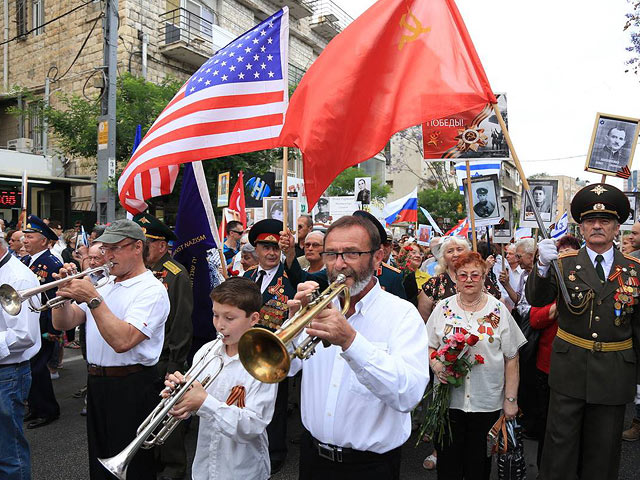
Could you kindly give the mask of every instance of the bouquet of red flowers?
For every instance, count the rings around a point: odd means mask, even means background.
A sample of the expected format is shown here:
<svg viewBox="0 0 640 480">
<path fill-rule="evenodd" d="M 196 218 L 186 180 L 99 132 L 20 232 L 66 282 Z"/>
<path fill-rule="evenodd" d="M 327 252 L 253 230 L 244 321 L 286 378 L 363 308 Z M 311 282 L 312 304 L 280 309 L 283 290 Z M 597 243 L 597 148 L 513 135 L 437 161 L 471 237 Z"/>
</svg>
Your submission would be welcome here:
<svg viewBox="0 0 640 480">
<path fill-rule="evenodd" d="M 409 262 L 409 254 L 412 252 L 414 244 L 409 244 L 402 247 L 396 259 L 396 265 L 401 271 L 403 275 L 403 278 L 410 274 L 415 270 Z"/>
<path fill-rule="evenodd" d="M 462 328 L 456 328 L 456 332 L 445 336 L 443 345 L 431 354 L 431 359 L 437 359 L 442 362 L 445 367 L 446 379 L 447 383 L 439 383 L 434 381 L 432 387 L 428 389 L 423 398 L 424 401 L 433 394 L 433 397 L 420 427 L 419 442 L 425 434 L 441 443 L 446 428 L 451 438 L 451 429 L 449 419 L 449 409 L 451 398 L 451 389 L 462 385 L 466 376 L 473 366 L 484 363 L 484 358 L 476 353 L 473 358 L 468 354 L 469 348 L 478 342 L 479 337 L 466 331 Z"/>
</svg>

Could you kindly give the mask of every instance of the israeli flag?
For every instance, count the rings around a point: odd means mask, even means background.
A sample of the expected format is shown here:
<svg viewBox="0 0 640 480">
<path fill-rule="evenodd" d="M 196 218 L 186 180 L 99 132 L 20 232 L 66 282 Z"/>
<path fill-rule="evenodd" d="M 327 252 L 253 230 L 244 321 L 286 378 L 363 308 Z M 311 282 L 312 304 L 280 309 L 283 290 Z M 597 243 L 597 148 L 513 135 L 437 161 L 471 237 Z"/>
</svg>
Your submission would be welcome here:
<svg viewBox="0 0 640 480">
<path fill-rule="evenodd" d="M 551 237 L 555 239 L 567 234 L 568 230 L 568 212 L 565 212 L 552 230 L 551 233 Z"/>
<path fill-rule="evenodd" d="M 497 174 L 499 174 L 501 166 L 501 159 L 493 159 L 491 160 L 476 160 L 470 161 L 470 177 Z M 460 194 L 464 194 L 464 183 L 467 177 L 466 168 L 466 161 L 461 162 L 456 162 L 455 167 L 456 177 L 458 182 Z"/>
</svg>

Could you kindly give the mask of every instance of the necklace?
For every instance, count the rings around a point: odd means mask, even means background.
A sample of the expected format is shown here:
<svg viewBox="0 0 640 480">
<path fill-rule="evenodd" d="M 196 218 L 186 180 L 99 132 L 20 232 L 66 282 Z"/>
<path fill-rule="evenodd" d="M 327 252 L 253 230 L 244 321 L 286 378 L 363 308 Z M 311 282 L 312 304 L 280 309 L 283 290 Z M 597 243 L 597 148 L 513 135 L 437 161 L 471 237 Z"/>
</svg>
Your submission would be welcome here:
<svg viewBox="0 0 640 480">
<path fill-rule="evenodd" d="M 470 308 L 474 308 L 478 306 L 482 300 L 483 299 L 483 295 L 481 294 L 478 298 L 478 299 L 471 303 L 465 303 L 462 298 L 462 297 L 459 293 L 458 296 L 459 302 L 462 307 Z"/>
</svg>

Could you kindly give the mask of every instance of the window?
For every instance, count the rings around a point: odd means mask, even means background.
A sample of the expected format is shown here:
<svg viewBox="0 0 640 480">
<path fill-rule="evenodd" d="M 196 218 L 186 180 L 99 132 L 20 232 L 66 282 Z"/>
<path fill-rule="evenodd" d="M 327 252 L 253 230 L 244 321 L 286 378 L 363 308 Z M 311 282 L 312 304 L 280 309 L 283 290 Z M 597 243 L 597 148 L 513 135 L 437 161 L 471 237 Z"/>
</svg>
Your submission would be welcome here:
<svg viewBox="0 0 640 480">
<path fill-rule="evenodd" d="M 186 11 L 184 21 L 187 23 L 183 27 L 195 32 L 199 32 L 208 39 L 210 39 L 212 35 L 212 26 L 215 22 L 214 13 L 209 9 L 199 2 L 192 0 L 184 0 L 183 7 Z"/>
<path fill-rule="evenodd" d="M 27 24 L 27 0 L 16 0 L 16 13 L 17 35 L 21 36 L 25 35 L 28 29 Z"/>
<path fill-rule="evenodd" d="M 44 0 L 33 0 L 33 10 L 32 14 L 33 22 L 34 36 L 40 35 L 44 33 L 44 27 L 42 26 L 44 23 Z"/>
<path fill-rule="evenodd" d="M 289 75 L 288 82 L 290 87 L 294 87 L 298 85 L 302 78 L 305 73 L 304 69 L 290 63 L 289 68 L 288 77 Z"/>
<path fill-rule="evenodd" d="M 42 150 L 43 125 L 42 104 L 36 101 L 30 103 L 28 107 L 29 111 L 28 116 L 28 136 L 32 141 L 32 152 L 38 152 Z"/>
</svg>

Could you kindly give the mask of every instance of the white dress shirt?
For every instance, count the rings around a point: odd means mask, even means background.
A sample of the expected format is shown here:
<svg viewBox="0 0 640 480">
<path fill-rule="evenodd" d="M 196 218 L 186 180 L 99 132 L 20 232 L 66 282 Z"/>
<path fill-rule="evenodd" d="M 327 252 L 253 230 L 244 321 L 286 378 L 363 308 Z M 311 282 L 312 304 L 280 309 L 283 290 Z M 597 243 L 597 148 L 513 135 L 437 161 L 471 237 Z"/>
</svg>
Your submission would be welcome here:
<svg viewBox="0 0 640 480">
<path fill-rule="evenodd" d="M 302 420 L 305 427 L 318 441 L 333 445 L 378 453 L 385 453 L 405 443 L 411 432 L 411 412 L 423 396 L 429 377 L 427 345 L 428 341 L 425 325 L 416 308 L 408 302 L 381 289 L 375 276 L 375 285 L 355 306 L 355 313 L 347 319 L 357 333 L 350 347 L 344 353 L 341 347 L 333 345 L 326 348 L 320 343 L 309 360 L 293 360 L 289 375 L 293 375 L 302 368 L 301 403 Z"/>
<path fill-rule="evenodd" d="M 13 317 L 0 308 L 0 365 L 5 365 L 22 362 L 30 359 L 39 351 L 41 344 L 39 317 L 40 313 L 31 311 L 26 304 L 23 304 L 20 313 Z M 25 289 L 38 287 L 40 284 L 35 274 L 17 258 L 7 252 L 0 260 L 1 261 L 7 256 L 11 257 L 0 269 L 0 285 L 8 284 L 18 291 Z M 33 300 L 39 304 L 39 296 Z"/>
<path fill-rule="evenodd" d="M 265 293 L 264 292 L 271 282 L 276 274 L 280 265 L 279 264 L 274 267 L 268 270 L 263 269 L 261 266 L 258 266 L 258 270 L 256 278 L 261 275 L 261 271 L 265 273 L 262 279 L 261 288 L 260 286 L 261 293 Z"/>
<path fill-rule="evenodd" d="M 86 329 L 87 363 L 101 366 L 122 366 L 140 364 L 151 367 L 157 363 L 164 343 L 164 325 L 170 310 L 170 305 L 167 290 L 151 271 L 147 270 L 135 277 L 119 282 L 114 282 L 115 277 L 111 277 L 105 285 L 97 289 L 98 293 L 102 296 L 107 307 L 116 317 L 130 324 L 144 334 L 147 338 L 127 352 L 117 353 L 102 337 L 91 312 L 86 303 L 78 305 L 86 313 Z"/>
<path fill-rule="evenodd" d="M 452 388 L 450 408 L 457 409 L 467 412 L 494 412 L 502 409 L 504 398 L 505 370 L 504 368 L 505 358 L 513 358 L 527 341 L 510 313 L 504 304 L 490 295 L 486 295 L 488 301 L 482 310 L 465 314 L 458 302 L 458 294 L 439 301 L 426 324 L 429 335 L 429 347 L 436 349 L 441 348 L 446 326 L 451 326 L 451 334 L 456 332 L 456 328 L 462 328 L 480 337 L 479 341 L 468 350 L 471 361 L 476 353 L 482 355 L 485 363 L 473 366 L 460 387 Z M 492 335 L 477 332 L 480 325 L 478 320 L 492 313 L 499 315 L 499 322 Z M 492 325 L 488 322 L 484 322 L 485 327 Z"/>
<path fill-rule="evenodd" d="M 252 377 L 244 368 L 237 355 L 229 358 L 224 347 L 218 352 L 222 354 L 223 367 L 219 374 L 206 390 L 208 394 L 203 404 L 196 413 L 200 418 L 196 451 L 192 467 L 192 479 L 197 480 L 228 480 L 232 479 L 253 480 L 267 480 L 270 475 L 270 463 L 266 428 L 272 419 L 277 391 L 277 384 L 262 383 Z M 245 386 L 245 408 L 239 408 L 236 404 L 227 406 L 226 401 L 232 390 L 236 385 Z M 207 374 L 215 374 L 220 365 L 217 359 L 212 361 L 198 379 L 202 380 Z M 194 365 L 201 358 L 213 342 L 208 342 L 194 356 Z"/>
<path fill-rule="evenodd" d="M 511 268 L 509 264 L 505 262 L 505 266 L 508 270 L 509 278 L 509 283 L 512 289 L 517 293 L 523 295 L 523 292 L 518 290 L 521 283 L 521 277 L 524 271 L 518 264 L 515 269 Z M 501 282 L 497 281 L 497 283 L 505 303 L 511 311 L 515 305 L 509 296 Z M 498 256 L 494 265 L 493 271 L 497 279 L 502 271 L 501 257 Z"/>
<path fill-rule="evenodd" d="M 604 256 L 601 264 L 606 278 L 608 277 L 614 261 L 614 250 L 613 246 L 608 250 L 600 255 Z M 597 264 L 596 257 L 599 254 L 588 247 L 586 247 L 587 253 L 595 269 Z"/>
</svg>

